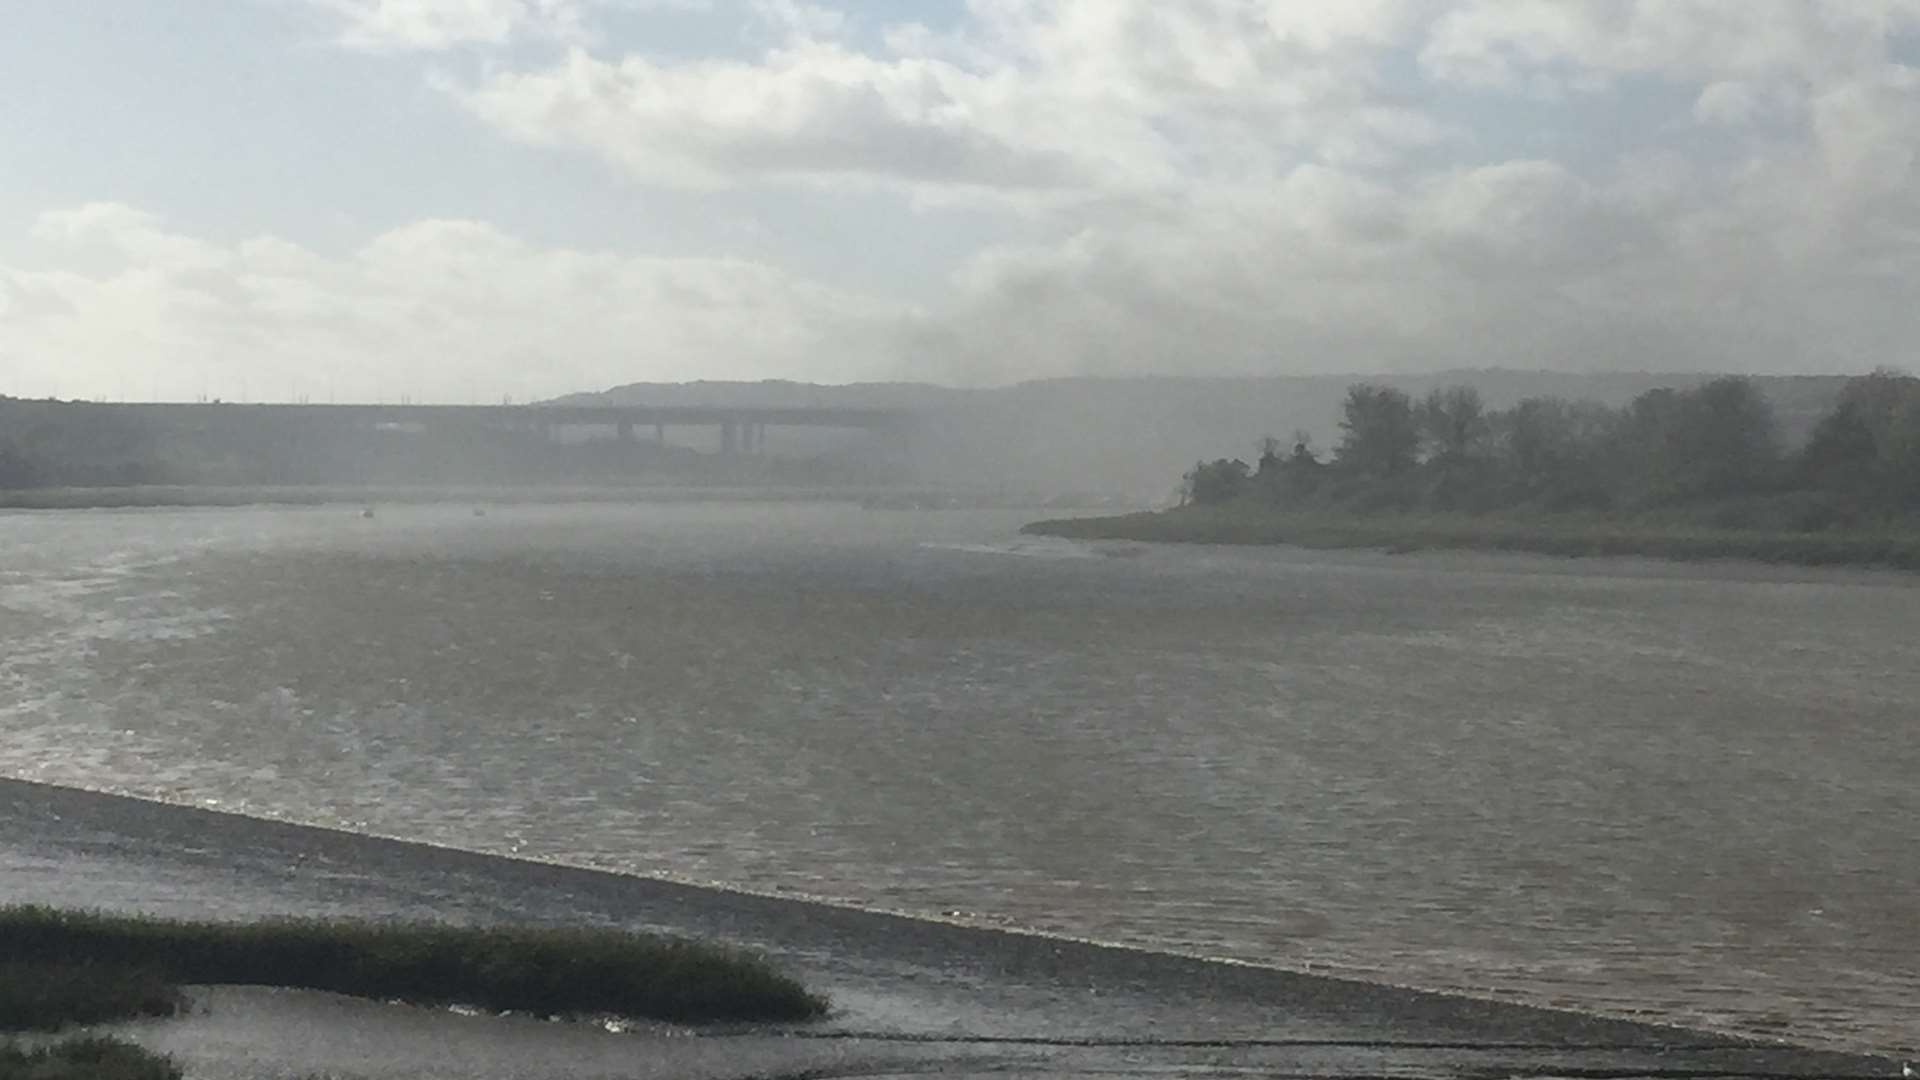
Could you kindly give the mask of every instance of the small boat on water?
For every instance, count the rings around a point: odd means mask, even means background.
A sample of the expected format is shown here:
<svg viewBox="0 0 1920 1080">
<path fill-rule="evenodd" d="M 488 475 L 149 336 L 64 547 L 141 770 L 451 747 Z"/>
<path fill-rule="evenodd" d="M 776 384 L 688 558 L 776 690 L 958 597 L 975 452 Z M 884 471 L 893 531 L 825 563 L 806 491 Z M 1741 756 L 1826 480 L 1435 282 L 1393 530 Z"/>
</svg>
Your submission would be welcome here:
<svg viewBox="0 0 1920 1080">
<path fill-rule="evenodd" d="M 363 508 L 360 516 L 364 519 L 371 519 L 375 517 L 375 510 L 370 506 Z"/>
</svg>

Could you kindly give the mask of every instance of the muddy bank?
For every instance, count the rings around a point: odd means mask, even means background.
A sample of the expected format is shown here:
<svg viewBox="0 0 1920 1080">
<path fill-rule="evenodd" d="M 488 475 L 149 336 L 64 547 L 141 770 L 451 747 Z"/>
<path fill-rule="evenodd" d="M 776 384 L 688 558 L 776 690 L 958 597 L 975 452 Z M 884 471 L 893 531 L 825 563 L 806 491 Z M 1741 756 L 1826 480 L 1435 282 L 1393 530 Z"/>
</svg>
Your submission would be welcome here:
<svg viewBox="0 0 1920 1080">
<path fill-rule="evenodd" d="M 455 851 L 16 781 L 0 781 L 0 899 L 233 918 L 280 913 L 438 918 L 461 922 L 600 923 L 721 940 L 759 950 L 835 1002 L 830 1020 L 791 1028 L 756 1027 L 702 1036 L 756 1040 L 738 1073 L 766 1072 L 788 1047 L 796 1067 L 838 1069 L 902 1059 L 964 1071 L 986 1054 L 1062 1074 L 1109 1070 L 1122 1058 L 1158 1070 L 1205 1073 L 1229 1064 L 1324 1074 L 1396 1071 L 1522 1075 L 1579 1069 L 1614 1075 L 1895 1075 L 1898 1065 L 1884 1059 L 1769 1046 L 1666 1027 L 929 921 Z M 230 1026 L 196 1042 L 189 1027 L 142 1026 L 183 1061 L 212 1061 L 203 1075 L 218 1075 L 220 1055 L 273 1053 L 234 1034 L 225 1006 L 197 1023 Z M 635 1032 L 623 1039 L 676 1038 L 689 1034 Z M 726 1074 L 724 1054 L 711 1067 Z"/>
</svg>

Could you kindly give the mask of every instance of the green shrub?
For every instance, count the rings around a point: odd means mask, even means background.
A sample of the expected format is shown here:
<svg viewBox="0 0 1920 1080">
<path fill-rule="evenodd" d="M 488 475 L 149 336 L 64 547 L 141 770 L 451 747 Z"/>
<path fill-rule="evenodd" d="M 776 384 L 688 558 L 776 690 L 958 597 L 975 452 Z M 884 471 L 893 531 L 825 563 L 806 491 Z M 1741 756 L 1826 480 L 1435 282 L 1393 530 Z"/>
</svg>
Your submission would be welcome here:
<svg viewBox="0 0 1920 1080">
<path fill-rule="evenodd" d="M 0 1043 L 0 1080 L 180 1080 L 182 1072 L 171 1060 L 124 1041 L 101 1038 L 89 1038 L 66 1041 L 31 1050 Z"/>
<path fill-rule="evenodd" d="M 104 962 L 57 963 L 11 962 L 0 964 L 0 1031 L 55 1030 L 63 1027 L 150 1016 L 170 1016 L 178 1012 L 183 1002 L 177 989 L 153 971 Z"/>
<path fill-rule="evenodd" d="M 1464 548 L 1518 551 L 1565 556 L 1639 556 L 1683 560 L 1740 559 L 1803 565 L 1848 565 L 1920 570 L 1920 526 L 1811 531 L 1717 528 L 1684 515 L 1493 514 L 1294 512 L 1243 502 L 1214 507 L 1190 507 L 1165 512 L 1038 522 L 1025 527 L 1024 532 L 1070 538 L 1232 544 L 1278 544 L 1322 548 L 1384 548 L 1401 552 L 1424 548 Z"/>
<path fill-rule="evenodd" d="M 24 906 L 0 908 L 0 953 L 21 962 L 70 964 L 101 960 L 136 967 L 177 984 L 241 984 L 295 987 L 428 1004 L 461 1004 L 547 1016 L 613 1014 L 684 1022 L 810 1019 L 824 1014 L 828 1004 L 758 957 L 731 948 L 609 929 L 560 929 L 296 920 L 243 924 L 162 920 Z"/>
</svg>

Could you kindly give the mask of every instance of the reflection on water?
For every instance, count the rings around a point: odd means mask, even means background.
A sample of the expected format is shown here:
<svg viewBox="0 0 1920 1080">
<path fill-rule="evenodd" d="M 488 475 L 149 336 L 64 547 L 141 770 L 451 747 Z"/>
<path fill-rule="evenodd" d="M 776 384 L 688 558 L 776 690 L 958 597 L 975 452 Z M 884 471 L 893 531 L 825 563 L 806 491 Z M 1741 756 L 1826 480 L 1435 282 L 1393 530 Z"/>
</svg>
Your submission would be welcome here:
<svg viewBox="0 0 1920 1080">
<path fill-rule="evenodd" d="M 1368 977 L 1894 1051 L 1913 1043 L 1907 1012 L 1920 994 L 1920 864 L 1912 856 L 1920 824 L 1920 591 L 1896 578 L 1720 572 L 1466 556 L 1412 560 L 1357 554 L 1086 546 L 1014 537 L 1012 513 L 864 513 L 840 506 L 454 508 L 197 511 L 0 516 L 0 773 L 143 793 L 465 846 Z"/>
</svg>

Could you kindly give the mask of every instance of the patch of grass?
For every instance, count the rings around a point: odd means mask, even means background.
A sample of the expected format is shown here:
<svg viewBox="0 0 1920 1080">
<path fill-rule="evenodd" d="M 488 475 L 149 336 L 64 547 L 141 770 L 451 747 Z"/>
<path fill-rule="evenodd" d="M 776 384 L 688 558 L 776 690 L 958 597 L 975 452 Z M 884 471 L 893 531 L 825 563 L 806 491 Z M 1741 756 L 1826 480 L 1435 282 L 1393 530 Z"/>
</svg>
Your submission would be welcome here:
<svg viewBox="0 0 1920 1080">
<path fill-rule="evenodd" d="M 185 1003 L 178 989 L 154 972 L 114 963 L 60 963 L 0 962 L 0 1031 L 51 1031 L 72 1025 L 85 1025 L 132 1018 L 175 1015 Z"/>
<path fill-rule="evenodd" d="M 757 956 L 721 946 L 599 928 L 456 927 L 444 925 L 317 920 L 280 920 L 249 924 L 182 921 L 18 906 L 0 908 L 0 954 L 25 964 L 109 962 L 152 972 L 155 978 L 177 984 L 232 984 L 295 987 L 424 1004 L 460 1004 L 546 1016 L 618 1015 L 684 1022 L 802 1020 L 823 1016 L 829 1004 Z"/>
<path fill-rule="evenodd" d="M 47 1046 L 29 1049 L 0 1043 L 0 1080 L 180 1080 L 182 1072 L 170 1059 L 124 1041 L 105 1038 L 85 1038 L 66 1041 Z"/>
<path fill-rule="evenodd" d="M 1781 531 L 1722 528 L 1682 521 L 1595 515 L 1483 515 L 1428 513 L 1353 514 L 1330 512 L 1290 512 L 1252 504 L 1230 504 L 1108 517 L 1067 519 L 1032 523 L 1023 532 L 1068 538 L 1227 544 L 1279 544 L 1323 548 L 1381 548 L 1400 552 L 1428 548 L 1507 550 L 1566 556 L 1641 556 L 1679 560 L 1740 559 L 1799 565 L 1848 565 L 1920 570 L 1920 529 L 1894 528 L 1839 531 Z"/>
</svg>

